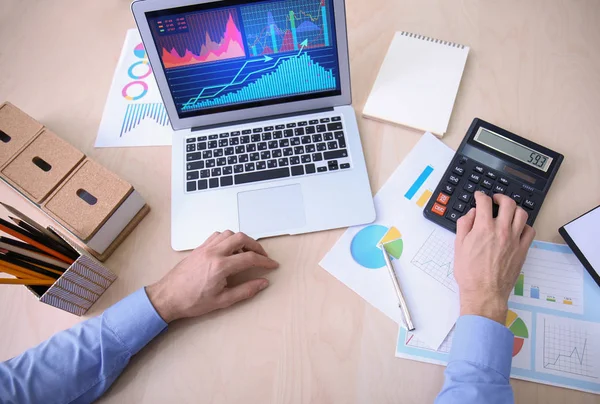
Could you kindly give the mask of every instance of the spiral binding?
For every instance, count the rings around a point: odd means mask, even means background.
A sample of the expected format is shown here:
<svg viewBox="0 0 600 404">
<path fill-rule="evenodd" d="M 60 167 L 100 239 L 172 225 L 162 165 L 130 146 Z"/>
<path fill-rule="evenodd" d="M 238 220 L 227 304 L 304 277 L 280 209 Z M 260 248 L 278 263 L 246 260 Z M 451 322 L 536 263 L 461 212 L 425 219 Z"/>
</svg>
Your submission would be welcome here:
<svg viewBox="0 0 600 404">
<path fill-rule="evenodd" d="M 416 34 L 408 32 L 403 31 L 402 30 L 401 35 L 409 37 L 427 41 L 457 48 L 463 49 L 466 47 L 463 45 L 447 41 L 440 40 L 435 38 L 428 37 L 423 35 Z"/>
</svg>

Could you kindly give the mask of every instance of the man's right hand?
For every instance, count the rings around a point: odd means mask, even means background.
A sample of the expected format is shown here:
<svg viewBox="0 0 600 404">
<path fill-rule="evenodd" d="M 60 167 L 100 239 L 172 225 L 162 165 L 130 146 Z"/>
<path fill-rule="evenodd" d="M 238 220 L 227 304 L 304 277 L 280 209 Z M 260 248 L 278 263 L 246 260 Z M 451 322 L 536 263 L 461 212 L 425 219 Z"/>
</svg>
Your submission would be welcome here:
<svg viewBox="0 0 600 404">
<path fill-rule="evenodd" d="M 535 236 L 535 230 L 526 224 L 528 214 L 506 195 L 494 194 L 494 202 L 499 205 L 498 215 L 494 220 L 492 212 L 492 199 L 481 192 L 475 192 L 477 207 L 472 209 L 458 221 L 455 249 L 454 275 L 459 286 L 461 315 L 480 315 L 504 324 L 506 317 L 508 299 L 523 265 L 529 248 Z"/>
<path fill-rule="evenodd" d="M 222 233 L 216 232 L 176 266 L 158 282 L 145 288 L 150 300 L 161 317 L 168 323 L 179 318 L 196 317 L 218 309 L 227 307 L 240 301 L 251 298 L 269 285 L 268 280 L 263 278 L 254 279 L 233 287 L 228 287 L 227 278 L 231 276 L 251 268 L 274 269 L 278 267 L 278 263 L 268 257 L 266 252 L 258 242 L 242 233 L 234 233 L 228 230 Z"/>
</svg>

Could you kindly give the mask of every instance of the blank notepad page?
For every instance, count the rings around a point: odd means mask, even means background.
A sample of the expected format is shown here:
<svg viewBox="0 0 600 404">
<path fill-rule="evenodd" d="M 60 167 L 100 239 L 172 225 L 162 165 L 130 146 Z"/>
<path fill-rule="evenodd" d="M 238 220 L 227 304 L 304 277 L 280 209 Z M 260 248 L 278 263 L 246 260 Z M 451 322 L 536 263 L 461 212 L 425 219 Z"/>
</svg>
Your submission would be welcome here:
<svg viewBox="0 0 600 404">
<path fill-rule="evenodd" d="M 469 50 L 466 46 L 452 43 L 405 32 L 396 32 L 363 111 L 365 117 L 407 126 L 424 131 L 429 131 L 439 136 L 443 136 L 447 129 Z"/>
</svg>

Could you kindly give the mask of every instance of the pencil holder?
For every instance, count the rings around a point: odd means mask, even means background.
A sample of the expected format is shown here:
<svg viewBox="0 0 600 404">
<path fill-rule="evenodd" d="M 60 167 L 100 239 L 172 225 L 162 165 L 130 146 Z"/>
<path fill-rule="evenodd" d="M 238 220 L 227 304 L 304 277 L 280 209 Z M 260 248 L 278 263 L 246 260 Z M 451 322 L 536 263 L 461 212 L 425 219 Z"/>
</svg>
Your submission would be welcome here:
<svg viewBox="0 0 600 404">
<path fill-rule="evenodd" d="M 84 315 L 117 278 L 117 276 L 105 267 L 97 260 L 84 252 L 59 233 L 54 228 L 50 227 L 51 230 L 76 250 L 79 256 L 61 276 L 50 286 L 29 286 L 28 289 L 38 297 L 40 301 L 49 305 L 74 314 L 78 316 Z"/>
</svg>

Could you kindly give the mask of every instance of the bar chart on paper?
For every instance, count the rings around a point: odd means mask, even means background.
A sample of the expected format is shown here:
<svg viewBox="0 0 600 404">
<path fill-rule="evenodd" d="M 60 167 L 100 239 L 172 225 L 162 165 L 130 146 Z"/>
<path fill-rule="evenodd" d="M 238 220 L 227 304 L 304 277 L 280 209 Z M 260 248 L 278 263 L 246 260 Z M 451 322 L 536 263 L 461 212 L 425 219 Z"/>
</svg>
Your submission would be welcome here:
<svg viewBox="0 0 600 404">
<path fill-rule="evenodd" d="M 579 314 L 583 313 L 583 270 L 580 263 L 574 258 L 573 254 L 568 254 L 540 249 L 535 241 L 528 253 L 522 272 L 518 278 L 510 298 L 512 302 L 525 304 Z"/>
<path fill-rule="evenodd" d="M 546 373 L 589 381 L 597 381 L 600 377 L 600 354 L 599 350 L 600 340 L 600 324 L 552 316 L 551 315 L 538 315 L 537 333 L 544 338 L 538 343 L 536 359 L 536 370 Z"/>
<path fill-rule="evenodd" d="M 414 199 L 417 206 L 423 208 L 428 201 L 432 194 L 432 189 L 427 189 L 421 190 L 428 179 L 434 171 L 434 168 L 428 164 L 423 170 L 419 176 L 414 181 L 411 186 L 406 192 L 404 196 L 407 199 L 412 201 Z"/>
</svg>

